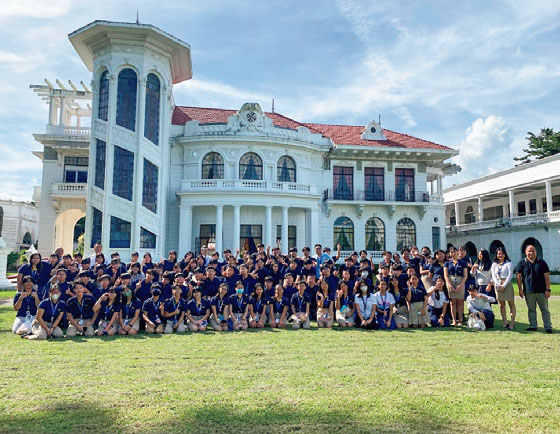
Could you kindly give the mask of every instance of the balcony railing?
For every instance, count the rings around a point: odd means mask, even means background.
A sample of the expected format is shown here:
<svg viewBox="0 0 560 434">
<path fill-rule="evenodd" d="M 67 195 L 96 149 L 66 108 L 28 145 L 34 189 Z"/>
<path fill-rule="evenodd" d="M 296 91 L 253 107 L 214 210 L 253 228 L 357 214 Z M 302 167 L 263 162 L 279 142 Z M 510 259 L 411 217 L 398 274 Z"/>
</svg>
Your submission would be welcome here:
<svg viewBox="0 0 560 434">
<path fill-rule="evenodd" d="M 317 187 L 313 185 L 285 182 L 258 180 L 226 179 L 214 179 L 210 180 L 182 180 L 182 192 L 199 192 L 222 191 L 256 192 L 279 193 L 301 195 L 317 195 Z"/>
<path fill-rule="evenodd" d="M 491 219 L 472 223 L 447 226 L 447 232 L 460 232 L 476 230 L 488 229 L 507 226 L 518 226 L 534 224 L 540 224 L 560 221 L 560 211 L 548 212 L 521 216 L 515 215 L 512 217 L 502 217 L 495 219 Z"/>
<path fill-rule="evenodd" d="M 55 197 L 68 198 L 86 198 L 87 184 L 85 183 L 56 183 L 52 184 L 51 191 L 51 196 Z"/>
<path fill-rule="evenodd" d="M 57 135 L 80 136 L 89 136 L 91 131 L 90 127 L 80 127 L 60 125 L 47 125 L 46 130 L 46 134 Z"/>
<path fill-rule="evenodd" d="M 418 191 L 414 192 L 386 191 L 374 191 L 358 189 L 352 190 L 347 190 L 333 189 L 329 188 L 324 190 L 323 197 L 324 201 L 332 200 L 376 202 L 399 202 L 422 203 L 428 203 L 430 200 L 439 202 L 440 200 L 439 196 L 431 195 L 427 192 Z"/>
</svg>

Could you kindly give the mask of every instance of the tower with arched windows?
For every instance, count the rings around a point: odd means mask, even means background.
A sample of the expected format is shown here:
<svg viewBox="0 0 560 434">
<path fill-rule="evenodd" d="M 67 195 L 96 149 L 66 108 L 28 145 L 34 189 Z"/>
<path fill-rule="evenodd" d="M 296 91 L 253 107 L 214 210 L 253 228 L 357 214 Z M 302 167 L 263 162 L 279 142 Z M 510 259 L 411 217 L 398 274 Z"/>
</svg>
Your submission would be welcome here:
<svg viewBox="0 0 560 434">
<path fill-rule="evenodd" d="M 92 72 L 92 110 L 89 170 L 90 176 L 87 191 L 86 232 L 86 248 L 101 242 L 107 251 L 117 249 L 126 256 L 132 251 L 145 250 L 161 255 L 165 247 L 168 178 L 164 173 L 169 165 L 170 153 L 169 137 L 173 106 L 171 92 L 173 84 L 190 79 L 192 75 L 189 45 L 151 25 L 115 23 L 104 21 L 96 21 L 68 35 L 70 40 L 88 69 Z"/>
</svg>

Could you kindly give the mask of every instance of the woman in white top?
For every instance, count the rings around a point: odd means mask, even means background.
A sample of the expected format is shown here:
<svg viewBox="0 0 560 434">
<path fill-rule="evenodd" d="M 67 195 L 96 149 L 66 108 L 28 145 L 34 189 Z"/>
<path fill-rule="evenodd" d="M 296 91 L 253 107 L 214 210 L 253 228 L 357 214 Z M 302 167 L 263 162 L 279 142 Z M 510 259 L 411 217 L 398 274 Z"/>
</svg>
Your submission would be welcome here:
<svg viewBox="0 0 560 434">
<path fill-rule="evenodd" d="M 511 281 L 513 276 L 513 265 L 504 249 L 500 247 L 497 249 L 495 259 L 491 269 L 492 271 L 492 280 L 494 284 L 497 299 L 500 306 L 500 311 L 504 328 L 512 330 L 514 329 L 516 314 L 516 308 L 514 298 L 514 294 L 513 285 Z M 510 313 L 510 322 L 507 321 L 506 306 L 506 301 L 509 305 Z"/>
<path fill-rule="evenodd" d="M 360 280 L 358 283 L 358 291 L 355 297 L 356 322 L 357 327 L 370 330 L 376 330 L 378 327 L 375 316 L 375 307 L 376 305 L 375 300 L 369 285 L 365 280 Z"/>
<path fill-rule="evenodd" d="M 490 295 L 494 297 L 496 295 L 493 293 L 492 270 L 491 272 L 492 262 L 489 253 L 486 249 L 480 249 L 478 252 L 478 258 L 476 262 L 472 267 L 470 273 L 474 278 L 479 292 L 483 294 Z"/>
<path fill-rule="evenodd" d="M 450 323 L 448 312 L 449 299 L 445 293 L 444 286 L 444 280 L 442 276 L 434 275 L 434 285 L 428 289 L 427 293 L 429 297 L 428 302 L 428 310 L 430 317 L 430 322 L 432 327 L 449 327 Z"/>
</svg>

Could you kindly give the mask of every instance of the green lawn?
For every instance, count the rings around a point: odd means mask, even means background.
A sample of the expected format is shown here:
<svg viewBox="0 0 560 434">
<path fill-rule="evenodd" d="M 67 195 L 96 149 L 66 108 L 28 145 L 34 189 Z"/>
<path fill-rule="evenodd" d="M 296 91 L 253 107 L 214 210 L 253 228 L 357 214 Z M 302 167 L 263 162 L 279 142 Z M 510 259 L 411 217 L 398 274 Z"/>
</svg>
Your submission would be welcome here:
<svg viewBox="0 0 560 434">
<path fill-rule="evenodd" d="M 11 306 L 0 306 L 0 432 L 12 433 L 121 432 L 244 432 L 248 433 L 337 432 L 499 433 L 558 432 L 560 425 L 560 334 L 526 333 L 526 306 L 518 302 L 519 320 L 516 332 L 503 331 L 498 328 L 484 332 L 457 330 L 376 331 L 346 330 L 272 331 L 268 330 L 218 334 L 211 332 L 199 334 L 76 339 L 49 341 L 26 341 L 10 334 L 13 315 Z M 554 326 L 560 327 L 560 300 L 550 300 Z"/>
</svg>

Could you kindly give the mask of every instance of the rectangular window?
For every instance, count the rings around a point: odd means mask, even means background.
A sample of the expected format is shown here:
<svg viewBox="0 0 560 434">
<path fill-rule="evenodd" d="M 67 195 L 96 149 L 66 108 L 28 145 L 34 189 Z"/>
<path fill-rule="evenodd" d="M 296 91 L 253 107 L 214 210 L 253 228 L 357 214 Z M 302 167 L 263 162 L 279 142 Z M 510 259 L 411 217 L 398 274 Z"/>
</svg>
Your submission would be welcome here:
<svg viewBox="0 0 560 434">
<path fill-rule="evenodd" d="M 340 200 L 353 200 L 353 167 L 337 166 L 333 166 L 333 198 Z"/>
<path fill-rule="evenodd" d="M 434 227 L 436 226 L 432 227 L 432 251 L 435 251 L 441 248 L 440 233 L 440 227 Z"/>
<path fill-rule="evenodd" d="M 525 201 L 520 201 L 522 202 L 518 202 L 517 205 L 518 216 L 525 216 L 526 214 L 526 206 Z"/>
<path fill-rule="evenodd" d="M 158 167 L 150 162 L 144 158 L 143 181 L 143 186 L 142 205 L 149 210 L 157 214 L 157 199 L 158 177 Z"/>
<path fill-rule="evenodd" d="M 87 183 L 87 169 L 89 158 L 87 157 L 74 157 L 64 156 L 64 182 L 69 183 Z"/>
<path fill-rule="evenodd" d="M 106 142 L 97 139 L 96 143 L 95 160 L 95 176 L 94 185 L 99 188 L 103 190 L 104 189 L 105 175 L 106 149 Z"/>
<path fill-rule="evenodd" d="M 216 226 L 215 224 L 200 224 L 200 247 L 206 247 L 210 250 L 215 250 L 215 246 Z M 196 250 L 200 252 L 200 249 Z"/>
<path fill-rule="evenodd" d="M 248 251 L 252 253 L 256 252 L 256 246 L 262 242 L 262 225 L 241 225 L 240 230 L 240 245 L 243 250 Z"/>
<path fill-rule="evenodd" d="M 296 247 L 296 239 L 297 227 L 294 225 L 289 225 L 288 228 L 288 249 L 295 247 Z M 282 234 L 282 227 L 281 225 L 277 225 L 276 245 L 282 248 L 281 242 Z"/>
<path fill-rule="evenodd" d="M 384 201 L 384 168 L 379 168 L 367 167 L 364 169 L 365 183 L 365 200 L 370 201 Z"/>
<path fill-rule="evenodd" d="M 555 211 L 560 210 L 560 195 L 557 195 L 552 197 L 552 210 Z"/>
<path fill-rule="evenodd" d="M 132 201 L 134 164 L 134 153 L 122 148 L 118 146 L 114 146 L 114 157 L 113 180 L 113 194 Z"/>
<path fill-rule="evenodd" d="M 111 216 L 110 231 L 110 248 L 130 248 L 131 234 L 131 223 L 129 222 L 113 216 Z"/>
<path fill-rule="evenodd" d="M 415 200 L 414 173 L 414 169 L 404 169 L 395 169 L 395 196 L 396 201 L 412 202 L 416 201 Z"/>
<path fill-rule="evenodd" d="M 151 249 L 155 249 L 156 247 L 156 235 L 142 227 L 140 229 L 140 248 Z"/>
<path fill-rule="evenodd" d="M 484 208 L 483 213 L 484 221 L 493 220 L 503 217 L 503 207 L 504 206 L 500 205 L 494 207 Z"/>
<path fill-rule="evenodd" d="M 102 212 L 94 207 L 92 207 L 93 213 L 92 223 L 92 227 L 91 248 L 97 243 L 101 243 L 102 235 Z"/>
<path fill-rule="evenodd" d="M 537 206 L 536 199 L 531 199 L 529 202 L 530 215 L 531 214 L 536 214 L 537 212 Z"/>
</svg>

